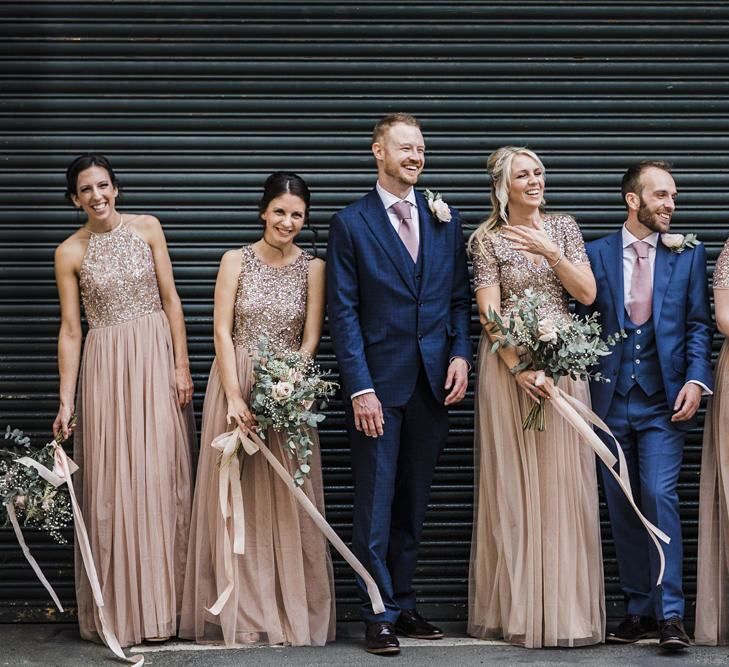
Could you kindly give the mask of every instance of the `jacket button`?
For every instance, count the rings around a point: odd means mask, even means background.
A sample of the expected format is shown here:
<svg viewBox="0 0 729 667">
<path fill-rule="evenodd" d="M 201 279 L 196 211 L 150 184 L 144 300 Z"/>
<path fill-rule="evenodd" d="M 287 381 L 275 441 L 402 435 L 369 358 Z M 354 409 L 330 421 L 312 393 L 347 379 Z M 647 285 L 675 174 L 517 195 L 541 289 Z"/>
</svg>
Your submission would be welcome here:
<svg viewBox="0 0 729 667">
<path fill-rule="evenodd" d="M 642 333 L 641 329 L 637 329 L 636 332 L 636 334 L 640 335 Z"/>
<path fill-rule="evenodd" d="M 641 362 L 640 358 L 639 360 L 638 358 L 635 362 L 636 364 L 640 364 Z"/>
</svg>

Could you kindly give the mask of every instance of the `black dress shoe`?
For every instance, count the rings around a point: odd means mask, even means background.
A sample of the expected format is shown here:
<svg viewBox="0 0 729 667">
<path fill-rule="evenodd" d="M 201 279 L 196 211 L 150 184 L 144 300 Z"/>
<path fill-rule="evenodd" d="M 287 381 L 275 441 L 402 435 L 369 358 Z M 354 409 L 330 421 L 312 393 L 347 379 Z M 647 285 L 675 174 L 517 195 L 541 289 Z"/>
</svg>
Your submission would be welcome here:
<svg viewBox="0 0 729 667">
<path fill-rule="evenodd" d="M 434 640 L 443 638 L 443 632 L 438 628 L 428 622 L 414 609 L 413 610 L 401 611 L 400 615 L 394 627 L 397 633 L 404 635 L 411 638 Z"/>
<path fill-rule="evenodd" d="M 400 653 L 400 646 L 392 623 L 384 622 L 367 623 L 366 632 L 366 650 L 370 653 L 381 655 L 395 655 Z"/>
<path fill-rule="evenodd" d="M 639 640 L 647 637 L 656 636 L 657 624 L 654 618 L 648 616 L 630 615 L 626 615 L 623 621 L 614 629 L 608 632 L 606 638 L 606 643 L 623 643 L 621 644 L 633 643 Z"/>
<path fill-rule="evenodd" d="M 690 640 L 684 628 L 680 617 L 674 616 L 661 622 L 660 633 L 659 646 L 664 649 L 671 650 L 681 650 L 690 646 Z"/>
</svg>

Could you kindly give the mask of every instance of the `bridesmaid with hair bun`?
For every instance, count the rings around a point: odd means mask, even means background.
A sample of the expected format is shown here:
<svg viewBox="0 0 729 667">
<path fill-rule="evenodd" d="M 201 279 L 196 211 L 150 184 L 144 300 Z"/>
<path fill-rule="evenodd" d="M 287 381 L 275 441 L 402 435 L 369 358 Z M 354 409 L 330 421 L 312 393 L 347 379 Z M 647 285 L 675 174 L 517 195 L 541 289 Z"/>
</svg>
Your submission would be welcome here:
<svg viewBox="0 0 729 667">
<path fill-rule="evenodd" d="M 106 618 L 123 648 L 147 640 L 162 641 L 176 634 L 181 598 L 191 506 L 191 448 L 195 435 L 191 404 L 193 388 L 189 367 L 184 319 L 162 228 L 154 216 L 123 213 L 116 208 L 120 187 L 108 158 L 98 154 L 83 154 L 72 161 L 67 171 L 67 198 L 88 216 L 85 224 L 59 245 L 54 256 L 61 311 L 58 351 L 60 382 L 60 405 L 52 430 L 68 438 L 70 416 L 79 414 L 74 440 L 74 459 L 81 469 L 75 476 L 102 593 Z M 90 585 L 77 548 L 76 557 L 76 586 L 80 632 L 83 638 L 100 642 L 103 636 Z M 88 333 L 82 350 L 81 306 L 88 322 Z"/>
</svg>

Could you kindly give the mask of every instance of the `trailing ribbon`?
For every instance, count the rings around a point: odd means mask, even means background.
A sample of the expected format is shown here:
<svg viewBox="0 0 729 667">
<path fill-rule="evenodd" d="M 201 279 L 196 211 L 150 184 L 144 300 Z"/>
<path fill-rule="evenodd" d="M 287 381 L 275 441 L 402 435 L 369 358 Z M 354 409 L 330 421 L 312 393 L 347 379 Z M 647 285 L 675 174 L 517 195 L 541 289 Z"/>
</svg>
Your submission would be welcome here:
<svg viewBox="0 0 729 667">
<path fill-rule="evenodd" d="M 659 540 L 667 544 L 671 542 L 670 537 L 653 524 L 642 514 L 634 500 L 625 457 L 622 448 L 606 423 L 602 420 L 590 409 L 578 400 L 564 392 L 552 382 L 548 382 L 543 371 L 538 371 L 535 384 L 542 387 L 549 395 L 554 408 L 585 440 L 605 465 L 620 487 L 637 516 L 648 532 L 658 551 L 660 563 L 657 585 L 661 584 L 665 568 L 665 555 Z M 611 438 L 615 445 L 618 454 L 617 458 L 595 432 L 592 426 L 597 426 Z M 614 471 L 615 462 L 619 462 L 619 472 Z"/>
<path fill-rule="evenodd" d="M 242 443 L 243 450 L 248 456 L 260 451 L 280 478 L 284 481 L 293 494 L 295 499 L 312 519 L 319 529 L 352 568 L 364 581 L 375 614 L 383 613 L 385 609 L 379 590 L 374 580 L 352 552 L 335 532 L 304 492 L 297 486 L 292 477 L 257 434 L 249 431 L 245 436 L 238 427 L 233 431 L 221 434 L 212 441 L 211 446 L 222 453 L 219 487 L 219 496 L 221 511 L 224 520 L 231 519 L 230 528 L 226 527 L 223 538 L 224 546 L 224 566 L 227 585 L 216 602 L 207 610 L 214 614 L 219 614 L 227 601 L 234 587 L 232 553 L 243 554 L 245 549 L 243 500 L 241 495 L 239 465 L 236 450 L 238 441 Z M 231 529 L 233 534 L 233 548 L 231 551 Z M 232 496 L 232 506 L 228 500 Z"/>
<path fill-rule="evenodd" d="M 69 458 L 60 444 L 54 441 L 48 444 L 54 444 L 54 469 L 50 470 L 35 460 L 28 457 L 22 457 L 16 461 L 37 470 L 41 477 L 57 488 L 63 484 L 67 485 L 71 501 L 74 520 L 74 527 L 85 570 L 90 583 L 102 630 L 103 639 L 109 649 L 122 660 L 140 667 L 144 664 L 144 656 L 137 656 L 129 658 L 125 655 L 115 634 L 107 621 L 104 611 L 104 602 L 85 523 L 75 493 L 71 478 L 72 474 L 78 470 L 78 466 Z M 23 553 L 38 577 L 50 594 L 60 611 L 63 609 L 55 593 L 32 556 L 22 536 L 12 504 L 8 503 L 6 508 Z"/>
</svg>

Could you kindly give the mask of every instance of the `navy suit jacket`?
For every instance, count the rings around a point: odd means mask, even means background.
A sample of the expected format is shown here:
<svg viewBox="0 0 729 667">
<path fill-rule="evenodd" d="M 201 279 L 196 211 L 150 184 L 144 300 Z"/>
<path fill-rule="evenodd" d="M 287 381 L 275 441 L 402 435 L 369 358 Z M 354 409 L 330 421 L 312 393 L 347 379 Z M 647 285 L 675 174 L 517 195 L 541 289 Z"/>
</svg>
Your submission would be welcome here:
<svg viewBox="0 0 729 667">
<path fill-rule="evenodd" d="M 668 404 L 672 411 L 679 391 L 688 380 L 696 380 L 712 390 L 711 346 L 713 333 L 706 270 L 706 252 L 702 244 L 679 253 L 667 249 L 659 240 L 656 250 L 654 273 L 652 310 L 660 368 Z M 597 284 L 597 298 L 590 307 L 578 306 L 578 312 L 585 314 L 598 311 L 604 335 L 614 334 L 624 328 L 625 318 L 623 275 L 622 227 L 618 232 L 586 244 L 586 248 Z M 613 397 L 620 364 L 622 342 L 618 342 L 611 355 L 601 358 L 599 369 L 610 381 L 609 383 L 591 382 L 592 409 L 603 419 L 606 415 Z M 690 428 L 695 420 L 675 425 L 679 428 Z"/>
<path fill-rule="evenodd" d="M 385 408 L 404 405 L 412 395 L 422 363 L 434 395 L 439 401 L 445 398 L 444 384 L 450 357 L 459 356 L 471 363 L 472 349 L 469 333 L 471 302 L 464 240 L 457 212 L 452 209 L 453 217 L 450 222 L 440 222 L 431 215 L 426 199 L 419 192 L 415 193 L 420 221 L 420 262 L 416 267 L 393 227 L 378 192 L 374 190 L 333 216 L 330 224 L 327 257 L 327 286 L 329 325 L 346 398 L 362 389 L 373 388 Z M 421 273 L 418 289 L 415 275 Z"/>
</svg>

